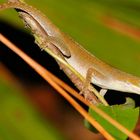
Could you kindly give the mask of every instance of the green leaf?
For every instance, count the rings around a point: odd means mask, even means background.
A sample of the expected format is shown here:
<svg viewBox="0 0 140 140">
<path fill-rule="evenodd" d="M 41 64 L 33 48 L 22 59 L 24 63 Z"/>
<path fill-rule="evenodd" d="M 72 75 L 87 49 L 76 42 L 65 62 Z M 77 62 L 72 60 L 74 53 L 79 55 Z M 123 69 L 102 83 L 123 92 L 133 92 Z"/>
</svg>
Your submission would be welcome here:
<svg viewBox="0 0 140 140">
<path fill-rule="evenodd" d="M 120 106 L 125 109 L 129 108 L 127 109 L 131 108 L 135 108 L 135 103 L 133 99 L 131 98 L 126 98 L 126 102 Z"/>
<path fill-rule="evenodd" d="M 131 98 L 127 99 L 125 104 L 121 105 L 117 105 L 109 106 L 98 105 L 99 108 L 101 109 L 114 119 L 131 131 L 134 129 L 138 119 L 139 115 L 139 108 L 134 108 L 134 100 L 133 102 Z M 104 119 L 94 111 L 93 112 L 92 108 L 89 108 L 89 114 L 100 123 L 103 127 L 108 132 L 115 138 L 118 140 L 125 140 L 127 137 L 127 135 L 126 135 L 119 130 L 107 121 Z M 90 130 L 94 132 L 98 132 L 97 131 L 97 130 L 95 131 L 95 128 L 91 126 L 91 125 L 86 119 L 85 121 L 85 126 Z"/>
</svg>

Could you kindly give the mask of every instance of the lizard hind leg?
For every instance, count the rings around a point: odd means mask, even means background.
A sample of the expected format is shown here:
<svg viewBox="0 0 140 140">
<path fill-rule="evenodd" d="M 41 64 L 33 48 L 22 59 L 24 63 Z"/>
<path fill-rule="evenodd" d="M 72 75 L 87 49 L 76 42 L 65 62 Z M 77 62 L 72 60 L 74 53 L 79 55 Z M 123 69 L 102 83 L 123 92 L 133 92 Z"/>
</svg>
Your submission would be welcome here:
<svg viewBox="0 0 140 140">
<path fill-rule="evenodd" d="M 87 72 L 85 82 L 84 82 L 82 90 L 81 89 L 80 94 L 83 94 L 85 97 L 86 99 L 86 91 L 89 90 L 90 90 L 92 78 L 94 78 L 94 76 L 99 78 L 103 80 L 105 80 L 106 77 L 102 74 L 93 68 L 89 68 Z M 102 88 L 99 92 L 100 95 L 103 96 L 106 94 L 107 90 L 107 89 Z"/>
</svg>

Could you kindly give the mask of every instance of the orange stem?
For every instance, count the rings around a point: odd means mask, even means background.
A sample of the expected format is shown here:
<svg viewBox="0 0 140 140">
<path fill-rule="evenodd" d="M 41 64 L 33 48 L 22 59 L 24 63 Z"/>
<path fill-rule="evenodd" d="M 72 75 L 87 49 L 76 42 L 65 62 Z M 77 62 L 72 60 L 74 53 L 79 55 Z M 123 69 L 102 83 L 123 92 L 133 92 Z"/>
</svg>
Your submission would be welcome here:
<svg viewBox="0 0 140 140">
<path fill-rule="evenodd" d="M 64 98 L 70 102 L 72 106 L 92 124 L 98 131 L 104 135 L 104 137 L 105 137 L 110 140 L 114 140 L 114 138 L 104 130 L 104 128 L 89 115 L 75 100 L 62 89 L 63 88 L 77 98 L 82 102 L 88 106 L 90 106 L 90 104 L 74 90 L 62 81 L 49 72 L 47 70 L 37 63 L 23 52 L 19 49 L 7 39 L 1 34 L 0 35 L 0 41 L 7 45 L 8 49 L 9 48 L 17 54 L 27 63 L 38 73 L 56 89 Z M 123 126 L 113 119 L 108 115 L 100 109 L 98 108 L 94 105 L 92 105 L 93 110 L 98 113 L 104 118 L 107 120 L 116 127 L 120 130 L 126 134 L 131 138 L 135 140 L 140 140 L 140 139 L 138 136 L 131 132 Z"/>
</svg>

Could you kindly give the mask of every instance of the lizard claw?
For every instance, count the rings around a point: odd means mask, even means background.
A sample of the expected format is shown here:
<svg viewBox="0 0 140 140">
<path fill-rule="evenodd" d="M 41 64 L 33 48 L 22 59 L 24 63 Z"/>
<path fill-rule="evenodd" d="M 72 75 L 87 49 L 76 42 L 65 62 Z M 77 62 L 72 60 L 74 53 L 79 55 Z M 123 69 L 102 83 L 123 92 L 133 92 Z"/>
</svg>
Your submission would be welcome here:
<svg viewBox="0 0 140 140">
<path fill-rule="evenodd" d="M 81 91 L 78 93 L 81 95 L 85 95 L 86 93 L 89 89 L 87 87 L 83 87 Z"/>
</svg>

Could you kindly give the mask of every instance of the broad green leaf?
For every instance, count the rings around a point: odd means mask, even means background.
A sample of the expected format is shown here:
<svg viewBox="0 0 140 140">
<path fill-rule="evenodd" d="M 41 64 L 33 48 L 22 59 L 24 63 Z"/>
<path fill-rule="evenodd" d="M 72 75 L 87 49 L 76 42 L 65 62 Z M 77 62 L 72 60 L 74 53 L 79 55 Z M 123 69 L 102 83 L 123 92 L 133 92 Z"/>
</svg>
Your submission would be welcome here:
<svg viewBox="0 0 140 140">
<path fill-rule="evenodd" d="M 125 101 L 129 104 L 127 106 L 126 103 L 123 105 L 104 106 L 100 104 L 98 107 L 101 109 L 114 119 L 120 123 L 131 131 L 134 129 L 138 119 L 139 115 L 139 108 L 134 108 L 134 101 L 130 100 L 132 99 L 127 99 L 127 101 Z M 90 108 L 89 109 L 89 114 L 101 124 L 105 129 L 108 132 L 114 137 L 118 140 L 125 140 L 127 137 L 127 135 L 126 135 L 119 130 L 107 121 L 104 119 L 94 111 Z M 91 126 L 89 122 L 85 120 L 85 126 L 90 130 L 94 132 L 97 132 L 94 127 Z"/>
</svg>

